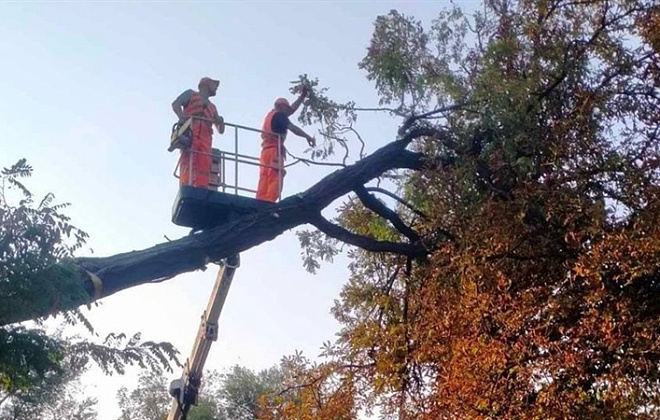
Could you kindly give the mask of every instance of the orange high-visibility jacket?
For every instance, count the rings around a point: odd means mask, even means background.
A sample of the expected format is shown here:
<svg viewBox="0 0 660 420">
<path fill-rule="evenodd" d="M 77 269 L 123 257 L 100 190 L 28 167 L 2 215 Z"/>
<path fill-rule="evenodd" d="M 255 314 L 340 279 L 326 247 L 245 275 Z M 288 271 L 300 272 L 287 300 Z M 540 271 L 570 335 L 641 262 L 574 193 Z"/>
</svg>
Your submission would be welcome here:
<svg viewBox="0 0 660 420">
<path fill-rule="evenodd" d="M 211 155 L 212 151 L 212 125 L 217 113 L 216 107 L 212 103 L 204 104 L 201 95 L 197 92 L 193 92 L 184 107 L 183 113 L 186 117 L 195 116 L 209 119 L 209 121 L 197 120 L 193 120 L 192 131 L 193 135 L 191 149 L 181 150 L 180 167 L 181 174 L 180 179 L 181 186 L 191 184 L 196 187 L 207 188 L 208 185 L 212 161 Z"/>
<path fill-rule="evenodd" d="M 274 109 L 269 112 L 265 118 L 262 128 L 261 139 L 262 137 L 262 148 L 264 149 L 278 146 L 278 135 L 273 134 L 272 125 L 272 120 L 274 116 L 278 111 Z M 281 136 L 282 146 L 282 150 L 284 150 L 284 141 L 286 138 L 286 132 Z"/>
<path fill-rule="evenodd" d="M 193 92 L 190 97 L 189 102 L 185 105 L 183 110 L 185 117 L 195 116 L 207 118 L 213 121 L 217 112 L 215 105 L 210 102 L 205 106 L 201 95 L 197 92 Z"/>
</svg>

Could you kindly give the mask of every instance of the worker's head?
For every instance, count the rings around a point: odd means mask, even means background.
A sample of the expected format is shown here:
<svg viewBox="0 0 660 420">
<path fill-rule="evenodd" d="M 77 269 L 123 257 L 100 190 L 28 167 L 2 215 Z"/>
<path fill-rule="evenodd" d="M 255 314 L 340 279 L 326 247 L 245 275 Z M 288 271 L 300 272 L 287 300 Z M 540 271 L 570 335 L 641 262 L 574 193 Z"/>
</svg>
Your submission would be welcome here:
<svg viewBox="0 0 660 420">
<path fill-rule="evenodd" d="M 283 98 L 278 98 L 274 103 L 274 109 L 277 111 L 284 112 L 288 114 L 292 114 L 292 109 L 287 99 Z"/>
<path fill-rule="evenodd" d="M 200 93 L 205 95 L 209 97 L 216 95 L 217 89 L 219 85 L 219 81 L 212 79 L 208 77 L 203 77 L 199 82 L 198 87 Z"/>
</svg>

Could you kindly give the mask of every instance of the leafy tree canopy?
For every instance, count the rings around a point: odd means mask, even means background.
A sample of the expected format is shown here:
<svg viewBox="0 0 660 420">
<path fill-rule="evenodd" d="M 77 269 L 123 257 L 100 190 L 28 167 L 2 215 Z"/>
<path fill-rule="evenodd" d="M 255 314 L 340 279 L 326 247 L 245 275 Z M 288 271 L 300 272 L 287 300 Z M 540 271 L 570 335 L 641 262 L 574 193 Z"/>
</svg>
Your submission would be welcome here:
<svg viewBox="0 0 660 420">
<path fill-rule="evenodd" d="M 300 364 L 301 393 L 268 401 L 267 419 L 323 419 L 352 418 L 360 411 L 373 412 L 384 418 L 419 419 L 657 418 L 659 414 L 660 270 L 660 170 L 660 50 L 658 42 L 660 10 L 652 1 L 492 0 L 471 17 L 454 8 L 443 12 L 428 26 L 395 10 L 376 19 L 372 39 L 360 66 L 375 85 L 386 113 L 407 115 L 398 134 L 403 140 L 417 129 L 411 148 L 425 156 L 423 170 L 399 171 L 386 178 L 398 195 L 385 195 L 382 186 L 355 189 L 335 222 L 352 233 L 390 242 L 423 243 L 428 255 L 423 258 L 350 249 L 351 275 L 332 312 L 343 326 L 337 342 L 326 345 L 324 364 Z M 315 231 L 300 233 L 306 265 L 313 270 L 336 253 L 335 230 L 316 224 L 326 236 Z"/>
<path fill-rule="evenodd" d="M 261 398 L 277 391 L 282 385 L 282 372 L 280 367 L 275 367 L 257 372 L 247 368 L 236 365 L 223 372 L 213 371 L 206 372 L 203 378 L 198 404 L 192 408 L 188 414 L 188 420 L 225 420 L 229 419 L 244 420 L 257 420 L 261 409 L 259 403 Z M 140 377 L 137 386 L 131 390 L 125 387 L 121 388 L 117 395 L 119 407 L 123 410 L 119 420 L 162 420 L 166 418 L 173 401 L 166 392 L 169 383 L 161 371 L 145 371 Z"/>
<path fill-rule="evenodd" d="M 45 320 L 39 319 L 28 325 L 9 324 L 15 312 L 20 311 L 33 314 L 35 318 L 47 308 L 70 307 L 71 302 L 88 295 L 73 279 L 79 268 L 70 263 L 74 253 L 84 245 L 87 234 L 70 223 L 69 217 L 62 213 L 68 204 L 54 204 L 54 195 L 50 194 L 37 201 L 24 182 L 32 173 L 32 169 L 23 159 L 0 173 L 0 301 L 0 331 L 0 399 L 15 406 L 19 400 L 34 397 L 29 392 L 41 393 L 43 387 L 54 387 L 69 380 L 72 372 L 83 372 L 92 362 L 106 373 L 124 373 L 127 366 L 137 365 L 143 368 L 171 369 L 171 363 L 177 363 L 177 352 L 170 344 L 142 340 L 140 335 L 111 334 L 99 341 L 93 327 L 79 308 L 62 312 L 48 327 L 59 326 L 57 333 L 47 333 Z M 84 325 L 88 333 L 87 337 L 64 335 L 64 326 Z"/>
</svg>

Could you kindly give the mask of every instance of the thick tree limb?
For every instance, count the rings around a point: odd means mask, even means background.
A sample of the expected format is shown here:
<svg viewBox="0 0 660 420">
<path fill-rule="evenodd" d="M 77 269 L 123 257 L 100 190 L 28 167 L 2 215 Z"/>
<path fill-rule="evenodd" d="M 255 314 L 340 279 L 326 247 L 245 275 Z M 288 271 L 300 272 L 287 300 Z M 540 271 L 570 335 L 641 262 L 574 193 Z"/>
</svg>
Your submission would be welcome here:
<svg viewBox="0 0 660 420">
<path fill-rule="evenodd" d="M 362 184 L 354 190 L 361 202 L 369 209 L 390 222 L 394 227 L 396 229 L 404 235 L 412 242 L 417 242 L 420 240 L 420 236 L 410 227 L 406 225 L 396 212 L 389 208 L 382 202 L 373 195 L 368 192 Z"/>
<path fill-rule="evenodd" d="M 371 238 L 355 234 L 342 227 L 330 222 L 318 214 L 309 221 L 313 225 L 328 236 L 339 240 L 348 244 L 353 245 L 371 252 L 385 252 L 416 257 L 420 257 L 425 256 L 428 252 L 420 243 L 413 244 L 385 241 L 381 241 Z"/>
<path fill-rule="evenodd" d="M 370 192 L 377 192 L 386 195 L 395 200 L 406 207 L 419 216 L 424 219 L 428 219 L 428 215 L 427 215 L 402 198 L 391 192 L 383 188 L 377 187 L 366 187 L 365 189 Z"/>
<path fill-rule="evenodd" d="M 81 268 L 79 277 L 80 285 L 88 295 L 56 309 L 67 310 L 131 287 L 173 277 L 182 273 L 203 269 L 208 263 L 232 256 L 275 238 L 289 229 L 314 221 L 329 230 L 318 218 L 319 213 L 334 201 L 388 171 L 399 168 L 420 167 L 421 155 L 409 152 L 405 149 L 413 139 L 423 136 L 438 135 L 437 129 L 413 129 L 399 140 L 390 143 L 354 164 L 335 171 L 304 192 L 284 199 L 271 209 L 235 219 L 217 227 L 141 250 L 101 258 L 78 258 L 72 262 Z M 370 240 L 362 241 L 358 237 L 342 235 L 347 241 L 377 252 L 392 252 L 398 249 L 399 253 L 421 255 L 426 252 L 421 247 L 413 248 L 409 245 L 393 249 L 382 245 L 374 246 Z M 16 313 L 7 323 L 18 322 L 34 318 L 35 314 L 27 310 L 23 313 Z M 99 278 L 101 283 L 93 281 L 88 271 Z M 44 317 L 50 313 L 37 314 Z M 337 230 L 329 229 L 336 235 Z"/>
<path fill-rule="evenodd" d="M 405 169 L 420 170 L 425 166 L 426 157 L 421 153 L 413 152 L 405 150 L 398 158 L 397 167 L 401 169 Z"/>
</svg>

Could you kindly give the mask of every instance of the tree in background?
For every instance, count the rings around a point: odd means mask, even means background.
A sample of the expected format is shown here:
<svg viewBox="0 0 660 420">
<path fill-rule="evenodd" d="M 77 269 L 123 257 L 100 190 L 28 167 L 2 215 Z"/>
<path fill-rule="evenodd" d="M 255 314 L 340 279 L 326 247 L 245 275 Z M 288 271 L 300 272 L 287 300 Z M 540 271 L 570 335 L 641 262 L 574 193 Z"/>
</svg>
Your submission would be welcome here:
<svg viewBox="0 0 660 420">
<path fill-rule="evenodd" d="M 362 411 L 396 419 L 651 419 L 660 416 L 660 352 L 660 93 L 657 4 L 650 1 L 491 0 L 470 19 L 456 8 L 441 13 L 427 29 L 414 18 L 395 11 L 377 18 L 370 46 L 360 66 L 375 83 L 386 113 L 408 115 L 399 134 L 403 137 L 412 130 L 426 130 L 427 135 L 413 140 L 410 147 L 425 156 L 424 170 L 390 173 L 376 186 L 356 190 L 335 221 L 346 230 L 381 241 L 424 243 L 429 255 L 416 263 L 410 256 L 350 250 L 351 276 L 332 312 L 343 326 L 338 342 L 325 346 L 326 364 L 301 363 L 294 393 L 265 402 L 264 419 L 351 419 Z M 315 231 L 300 234 L 309 268 L 316 269 L 320 261 L 336 254 L 335 241 Z M 386 185 L 395 185 L 398 195 L 382 193 Z"/>
<path fill-rule="evenodd" d="M 48 194 L 38 202 L 23 182 L 32 174 L 32 169 L 23 159 L 0 173 L 0 306 L 0 402 L 0 408 L 5 404 L 13 410 L 36 410 L 46 416 L 42 410 L 59 408 L 68 412 L 74 408 L 56 404 L 56 393 L 66 397 L 61 404 L 71 400 L 65 390 L 93 362 L 107 374 L 122 373 L 131 365 L 154 369 L 169 369 L 172 362 L 178 363 L 175 349 L 169 344 L 141 340 L 140 333 L 129 337 L 124 334 L 110 334 L 102 341 L 97 340 L 95 331 L 80 309 L 65 311 L 49 325 L 51 331 L 57 324 L 60 331 L 47 333 L 45 320 L 39 319 L 27 325 L 12 324 L 8 322 L 17 310 L 35 314 L 43 313 L 44 308 L 57 308 L 80 297 L 78 287 L 68 279 L 77 268 L 66 262 L 84 245 L 87 234 L 70 224 L 69 218 L 61 212 L 67 204 L 53 204 L 53 194 Z M 62 328 L 83 325 L 89 333 L 89 337 L 65 336 Z M 43 401 L 44 407 L 36 407 Z"/>
<path fill-rule="evenodd" d="M 35 419 L 50 420 L 68 419 L 73 420 L 97 420 L 96 399 L 84 397 L 84 390 L 80 383 L 80 377 L 84 371 L 70 365 L 58 375 L 49 375 L 41 381 L 36 381 L 32 387 L 12 394 L 5 394 L 6 401 L 0 409 L 0 418 L 7 420 L 31 420 Z"/>
<path fill-rule="evenodd" d="M 257 372 L 247 368 L 236 365 L 220 376 L 220 386 L 216 394 L 221 405 L 224 409 L 226 413 L 226 418 L 234 420 L 257 420 L 260 408 L 259 401 L 262 396 L 272 393 L 280 389 L 282 385 L 283 375 L 281 368 L 276 366 Z"/>
<path fill-rule="evenodd" d="M 232 367 L 223 373 L 212 371 L 205 373 L 199 398 L 199 403 L 191 409 L 188 415 L 188 420 L 256 420 L 259 415 L 260 406 L 259 402 L 261 397 L 274 392 L 281 387 L 282 374 L 279 366 L 257 372 L 237 365 Z M 122 412 L 119 420 L 161 420 L 166 418 L 173 401 L 167 392 L 169 382 L 161 372 L 153 371 L 146 371 L 140 375 L 137 387 L 131 390 L 125 387 L 121 388 L 117 394 L 118 404 Z"/>
<path fill-rule="evenodd" d="M 122 412 L 119 420 L 160 420 L 166 418 L 171 400 L 167 392 L 168 388 L 168 382 L 161 371 L 151 371 L 146 371 L 140 374 L 136 388 L 130 391 L 125 386 L 121 387 L 117 394 L 118 405 Z"/>
</svg>

